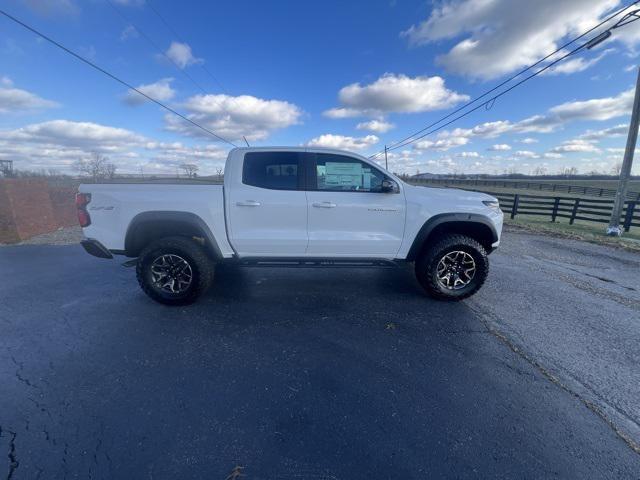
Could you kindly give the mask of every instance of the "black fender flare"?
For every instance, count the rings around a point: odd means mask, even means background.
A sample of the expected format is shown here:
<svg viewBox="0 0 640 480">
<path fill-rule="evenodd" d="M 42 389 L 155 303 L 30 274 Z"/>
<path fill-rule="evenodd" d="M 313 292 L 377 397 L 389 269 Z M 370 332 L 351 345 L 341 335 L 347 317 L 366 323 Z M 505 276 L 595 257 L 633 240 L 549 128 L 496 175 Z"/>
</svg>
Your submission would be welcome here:
<svg viewBox="0 0 640 480">
<path fill-rule="evenodd" d="M 194 213 L 181 211 L 148 211 L 137 214 L 130 222 L 125 235 L 125 254 L 130 257 L 137 256 L 138 250 L 136 243 L 136 239 L 139 232 L 147 225 L 154 223 L 160 223 L 164 222 L 185 224 L 190 226 L 204 238 L 206 243 L 205 247 L 209 248 L 212 255 L 217 259 L 224 257 L 211 230 L 203 219 Z"/>
<path fill-rule="evenodd" d="M 438 226 L 448 223 L 459 223 L 480 224 L 489 228 L 492 235 L 492 243 L 496 242 L 499 238 L 493 223 L 489 218 L 481 214 L 467 213 L 442 213 L 434 216 L 427 220 L 421 228 L 415 238 L 409 250 L 406 261 L 414 261 L 431 233 Z"/>
</svg>

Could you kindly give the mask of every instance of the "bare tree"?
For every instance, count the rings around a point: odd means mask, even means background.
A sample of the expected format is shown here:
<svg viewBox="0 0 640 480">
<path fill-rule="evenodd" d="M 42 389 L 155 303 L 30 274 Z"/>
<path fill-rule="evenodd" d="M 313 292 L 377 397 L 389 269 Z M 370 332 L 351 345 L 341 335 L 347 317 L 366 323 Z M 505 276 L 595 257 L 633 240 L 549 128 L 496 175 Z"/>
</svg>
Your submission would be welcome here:
<svg viewBox="0 0 640 480">
<path fill-rule="evenodd" d="M 218 167 L 217 169 L 216 167 L 216 174 L 218 182 L 223 180 L 224 170 L 222 167 Z"/>
<path fill-rule="evenodd" d="M 197 164 L 191 164 L 185 163 L 180 165 L 180 167 L 185 173 L 188 178 L 193 178 L 197 176 L 197 172 L 199 168 Z"/>
<path fill-rule="evenodd" d="M 114 178 L 117 168 L 114 164 L 109 162 L 107 157 L 98 152 L 92 152 L 88 158 L 82 158 L 77 160 L 74 165 L 74 169 L 85 175 L 91 176 L 94 182 L 98 182 L 99 180 L 108 178 L 110 179 Z"/>
<path fill-rule="evenodd" d="M 560 170 L 559 175 L 561 175 L 567 177 L 574 176 L 578 174 L 578 169 L 575 167 L 564 167 L 564 168 Z"/>
<path fill-rule="evenodd" d="M 620 175 L 622 168 L 622 162 L 618 162 L 612 166 L 611 169 L 611 174 L 615 176 L 620 176 Z"/>
<path fill-rule="evenodd" d="M 547 173 L 547 168 L 543 166 L 537 166 L 533 171 L 533 175 L 539 176 L 544 175 Z"/>
<path fill-rule="evenodd" d="M 116 175 L 117 167 L 112 163 L 107 163 L 105 166 L 105 171 L 104 171 L 106 178 L 112 180 L 114 179 Z"/>
</svg>

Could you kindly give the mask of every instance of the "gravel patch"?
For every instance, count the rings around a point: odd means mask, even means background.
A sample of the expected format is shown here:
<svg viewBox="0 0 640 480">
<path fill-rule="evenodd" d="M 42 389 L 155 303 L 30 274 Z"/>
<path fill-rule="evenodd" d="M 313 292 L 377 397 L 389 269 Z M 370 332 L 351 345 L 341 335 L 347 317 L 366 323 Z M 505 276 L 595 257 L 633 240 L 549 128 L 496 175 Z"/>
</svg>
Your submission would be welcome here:
<svg viewBox="0 0 640 480">
<path fill-rule="evenodd" d="M 62 245 L 77 244 L 84 238 L 81 227 L 77 226 L 71 227 L 63 227 L 55 231 L 35 236 L 31 238 L 13 245 Z M 9 244 L 0 244 L 0 246 L 5 246 Z"/>
</svg>

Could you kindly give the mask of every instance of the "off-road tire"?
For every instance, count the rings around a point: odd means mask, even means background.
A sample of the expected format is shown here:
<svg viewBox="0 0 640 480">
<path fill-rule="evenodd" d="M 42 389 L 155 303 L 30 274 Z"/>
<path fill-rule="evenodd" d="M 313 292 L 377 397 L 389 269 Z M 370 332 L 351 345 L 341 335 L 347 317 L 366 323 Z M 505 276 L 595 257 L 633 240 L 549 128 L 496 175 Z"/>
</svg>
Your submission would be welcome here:
<svg viewBox="0 0 640 480">
<path fill-rule="evenodd" d="M 484 283 L 489 273 L 489 263 L 486 250 L 481 244 L 472 238 L 458 234 L 449 234 L 426 246 L 421 253 L 415 263 L 415 274 L 420 284 L 429 295 L 439 300 L 458 301 L 469 297 L 478 291 Z M 462 251 L 468 253 L 474 260 L 476 269 L 475 274 L 467 285 L 457 290 L 451 290 L 442 285 L 438 279 L 437 267 L 441 259 L 446 255 L 455 251 Z"/>
<path fill-rule="evenodd" d="M 136 266 L 136 277 L 141 288 L 149 297 L 158 302 L 168 305 L 186 305 L 192 303 L 209 288 L 212 282 L 214 273 L 214 262 L 207 254 L 203 247 L 187 237 L 173 236 L 159 239 L 152 242 L 141 251 Z M 151 266 L 158 257 L 168 254 L 177 255 L 186 261 L 191 269 L 192 275 L 191 284 L 183 293 L 170 293 L 160 288 L 153 283 L 151 271 Z"/>
</svg>

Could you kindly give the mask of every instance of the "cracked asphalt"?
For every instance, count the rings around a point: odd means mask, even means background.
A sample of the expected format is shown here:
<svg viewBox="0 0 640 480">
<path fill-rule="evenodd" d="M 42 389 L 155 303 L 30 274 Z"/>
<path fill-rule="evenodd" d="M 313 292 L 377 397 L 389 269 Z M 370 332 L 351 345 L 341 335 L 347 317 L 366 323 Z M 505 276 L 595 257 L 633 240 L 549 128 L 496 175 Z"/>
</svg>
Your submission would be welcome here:
<svg viewBox="0 0 640 480">
<path fill-rule="evenodd" d="M 572 241 L 509 231 L 495 254 L 489 281 L 475 298 L 456 304 L 435 302 L 423 296 L 410 269 L 219 269 L 211 292 L 196 305 L 175 309 L 153 303 L 138 290 L 132 269 L 88 256 L 79 246 L 29 245 L 0 248 L 0 473 L 8 479 L 106 478 L 111 479 L 239 478 L 254 479 L 543 478 L 639 478 L 640 456 L 633 448 L 639 443 L 640 395 L 640 330 L 639 255 Z"/>
</svg>

